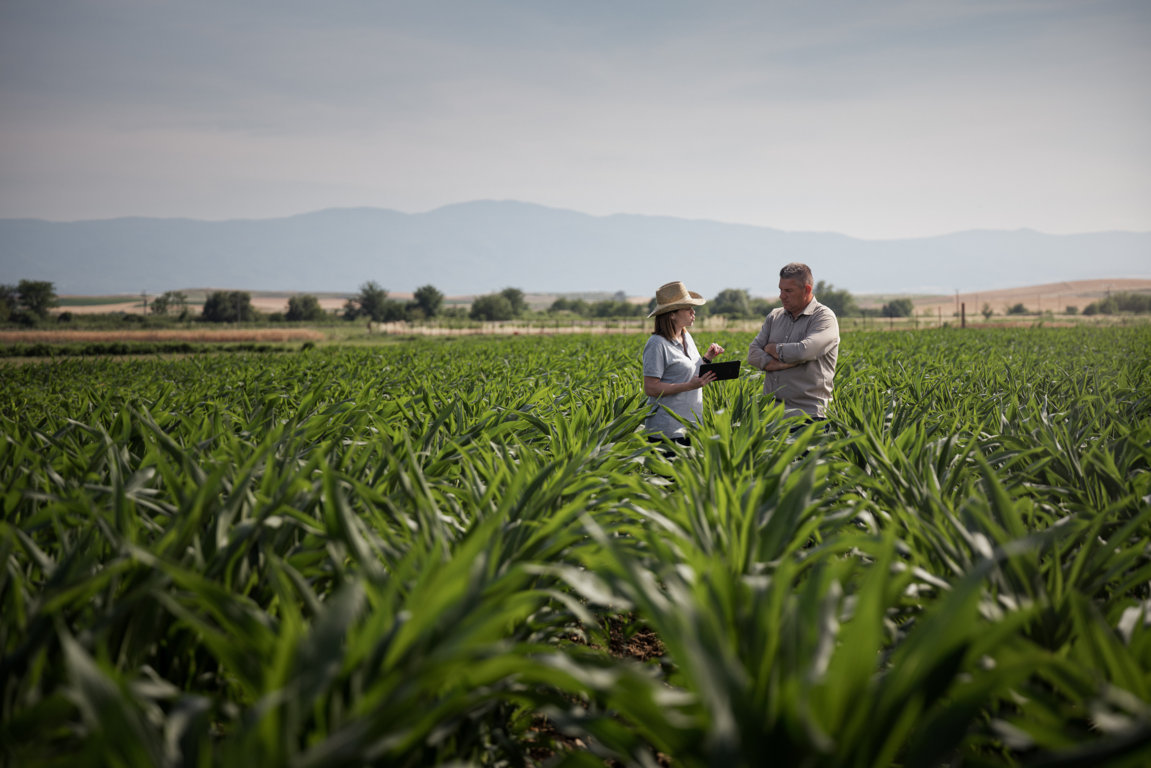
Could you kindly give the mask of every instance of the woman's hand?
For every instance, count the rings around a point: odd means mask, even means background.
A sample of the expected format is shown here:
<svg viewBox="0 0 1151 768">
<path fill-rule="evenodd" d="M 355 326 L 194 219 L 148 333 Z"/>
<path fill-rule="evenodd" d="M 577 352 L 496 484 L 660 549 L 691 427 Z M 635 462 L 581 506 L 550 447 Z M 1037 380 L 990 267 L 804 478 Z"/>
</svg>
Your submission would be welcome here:
<svg viewBox="0 0 1151 768">
<path fill-rule="evenodd" d="M 695 377 L 688 382 L 688 388 L 692 390 L 701 388 L 709 384 L 717 379 L 716 373 L 709 371 L 708 373 Z"/>
<path fill-rule="evenodd" d="M 723 347 L 716 343 L 711 343 L 704 357 L 709 361 L 714 362 L 715 359 L 725 351 Z"/>
</svg>

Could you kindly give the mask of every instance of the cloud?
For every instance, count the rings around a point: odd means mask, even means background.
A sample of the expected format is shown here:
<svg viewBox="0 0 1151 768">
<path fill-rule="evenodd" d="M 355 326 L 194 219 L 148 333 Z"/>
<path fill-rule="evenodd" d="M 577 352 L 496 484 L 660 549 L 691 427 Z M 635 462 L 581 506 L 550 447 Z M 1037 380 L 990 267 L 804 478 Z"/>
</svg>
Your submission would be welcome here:
<svg viewBox="0 0 1151 768">
<path fill-rule="evenodd" d="M 15 0 L 0 8 L 0 214 L 67 218 L 133 214 L 225 217 L 282 214 L 337 205 L 380 205 L 412 211 L 475 198 L 514 198 L 597 213 L 658 213 L 874 236 L 918 235 L 969 227 L 1031 227 L 1053 231 L 1151 227 L 1151 106 L 1141 94 L 1140 74 L 1151 69 L 1147 40 L 1151 10 L 1137 2 L 774 2 L 687 3 L 389 2 L 182 3 L 141 0 L 53 4 Z"/>
</svg>

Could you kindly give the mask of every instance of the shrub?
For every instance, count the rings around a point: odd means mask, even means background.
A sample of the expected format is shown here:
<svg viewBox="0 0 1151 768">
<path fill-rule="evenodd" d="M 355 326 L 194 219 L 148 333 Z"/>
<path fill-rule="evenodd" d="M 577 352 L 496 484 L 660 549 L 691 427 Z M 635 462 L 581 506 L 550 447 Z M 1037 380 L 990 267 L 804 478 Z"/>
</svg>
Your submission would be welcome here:
<svg viewBox="0 0 1151 768">
<path fill-rule="evenodd" d="M 504 321 L 512 319 L 515 314 L 512 304 L 504 294 L 491 294 L 477 297 L 473 302 L 469 314 L 471 319 L 479 321 Z"/>
<path fill-rule="evenodd" d="M 828 307 L 839 317 L 845 317 L 859 314 L 858 306 L 854 297 L 848 290 L 836 290 L 833 285 L 819 280 L 814 289 L 814 294 L 818 301 Z"/>
<path fill-rule="evenodd" d="M 745 317 L 751 314 L 749 291 L 745 289 L 735 289 L 729 288 L 719 291 L 709 303 L 713 314 L 736 317 Z"/>
<path fill-rule="evenodd" d="M 910 298 L 900 298 L 883 305 L 881 313 L 884 317 L 894 318 L 901 317 L 911 317 L 914 313 L 914 305 Z"/>
<path fill-rule="evenodd" d="M 202 312 L 202 318 L 209 322 L 241 322 L 254 320 L 257 314 L 251 303 L 251 297 L 249 292 L 239 291 L 216 291 L 209 294 L 205 302 Z"/>
<path fill-rule="evenodd" d="M 509 287 L 502 290 L 499 295 L 506 299 L 511 309 L 511 313 L 513 317 L 517 317 L 524 313 L 528 308 L 523 291 L 519 288 Z"/>
<path fill-rule="evenodd" d="M 1116 314 L 1122 312 L 1141 314 L 1151 312 L 1151 295 L 1129 293 L 1125 292 L 1113 295 L 1088 305 L 1084 310 L 1084 314 L 1088 315 L 1103 314 Z"/>
<path fill-rule="evenodd" d="M 413 301 L 423 313 L 424 317 L 429 318 L 434 317 L 440 313 L 442 306 L 444 297 L 442 293 L 432 285 L 428 284 L 417 288 L 413 295 Z"/>
<path fill-rule="evenodd" d="M 289 297 L 287 311 L 284 317 L 289 321 L 315 321 L 324 317 L 324 313 L 316 296 L 309 294 L 300 294 Z"/>
</svg>

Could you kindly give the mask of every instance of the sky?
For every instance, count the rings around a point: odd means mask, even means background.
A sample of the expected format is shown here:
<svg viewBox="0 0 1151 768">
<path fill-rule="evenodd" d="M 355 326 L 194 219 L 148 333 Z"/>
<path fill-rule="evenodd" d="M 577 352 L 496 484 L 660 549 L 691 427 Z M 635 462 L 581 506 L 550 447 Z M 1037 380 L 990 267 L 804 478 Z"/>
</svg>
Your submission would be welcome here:
<svg viewBox="0 0 1151 768">
<path fill-rule="evenodd" d="M 464 0 L 405 2 L 382 0 L 0 0 L 0 217 L 65 221 L 136 216 L 211 219 L 272 218 L 337 207 L 376 207 L 416 213 L 471 200 L 515 200 L 600 215 L 628 213 L 743 223 L 791 231 L 835 232 L 866 239 L 925 237 L 972 229 L 1031 229 L 1054 234 L 1151 229 L 1151 4 L 1144 0 L 786 0 L 685 2 L 680 0 Z"/>
</svg>

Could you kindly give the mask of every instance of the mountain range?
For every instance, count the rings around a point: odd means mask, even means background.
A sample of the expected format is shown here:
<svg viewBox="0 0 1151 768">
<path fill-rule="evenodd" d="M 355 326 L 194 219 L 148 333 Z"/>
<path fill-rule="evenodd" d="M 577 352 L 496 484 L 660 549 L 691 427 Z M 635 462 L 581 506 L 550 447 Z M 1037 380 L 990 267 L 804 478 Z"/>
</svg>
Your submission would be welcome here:
<svg viewBox="0 0 1151 768">
<path fill-rule="evenodd" d="M 13 285 L 24 279 L 51 281 L 61 295 L 108 295 L 200 288 L 354 293 L 369 279 L 394 292 L 404 292 L 429 283 L 448 295 L 480 294 L 514 286 L 529 292 L 569 293 L 607 291 L 650 296 L 660 284 L 677 279 L 707 296 L 726 288 L 746 288 L 754 295 L 774 295 L 779 267 L 793 260 L 809 264 L 817 278 L 854 293 L 954 293 L 1070 280 L 1151 277 L 1151 233 L 1121 232 L 1051 235 L 1029 230 L 975 230 L 925 238 L 868 241 L 834 233 L 790 232 L 765 227 L 678 218 L 619 214 L 602 217 L 515 201 L 474 201 L 416 214 L 373 208 L 339 208 L 275 219 L 212 221 L 181 219 L 131 218 L 68 222 L 0 218 L 0 283 Z"/>
</svg>

